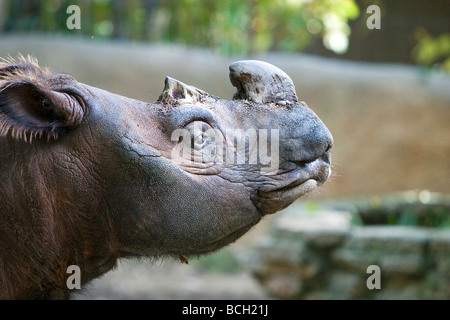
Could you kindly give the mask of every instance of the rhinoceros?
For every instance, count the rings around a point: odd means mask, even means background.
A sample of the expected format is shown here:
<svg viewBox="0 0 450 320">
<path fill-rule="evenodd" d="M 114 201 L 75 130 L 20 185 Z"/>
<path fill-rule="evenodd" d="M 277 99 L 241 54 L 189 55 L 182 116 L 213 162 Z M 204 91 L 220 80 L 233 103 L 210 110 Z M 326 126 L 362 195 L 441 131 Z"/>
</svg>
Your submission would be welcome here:
<svg viewBox="0 0 450 320">
<path fill-rule="evenodd" d="M 118 259 L 132 257 L 174 257 L 197 256 L 217 250 L 235 241 L 265 216 L 281 210 L 326 181 L 331 173 L 330 149 L 333 143 L 332 135 L 316 114 L 297 98 L 293 82 L 285 72 L 268 63 L 252 60 L 237 61 L 229 66 L 230 79 L 237 92 L 229 99 L 222 99 L 170 77 L 166 77 L 163 92 L 156 102 L 148 103 L 121 96 L 81 83 L 68 74 L 54 73 L 40 66 L 34 58 L 20 56 L 2 61 L 0 69 L 0 299 L 34 299 L 69 298 L 71 291 L 68 286 L 69 266 L 79 267 L 82 285 L 114 268 Z"/>
</svg>

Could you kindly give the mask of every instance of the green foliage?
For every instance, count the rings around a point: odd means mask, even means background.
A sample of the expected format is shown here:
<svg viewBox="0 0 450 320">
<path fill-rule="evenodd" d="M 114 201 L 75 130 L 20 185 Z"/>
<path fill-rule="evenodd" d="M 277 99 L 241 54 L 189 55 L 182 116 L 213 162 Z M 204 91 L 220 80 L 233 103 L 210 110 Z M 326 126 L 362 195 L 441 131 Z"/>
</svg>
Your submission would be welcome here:
<svg viewBox="0 0 450 320">
<path fill-rule="evenodd" d="M 358 212 L 351 212 L 351 224 L 355 226 L 360 226 L 364 225 L 363 221 L 362 221 L 361 217 Z"/>
<path fill-rule="evenodd" d="M 430 35 L 427 31 L 422 28 L 418 28 L 415 33 L 418 42 L 417 46 L 413 49 L 413 56 L 416 62 L 421 65 L 428 68 L 434 68 L 441 69 L 447 72 L 450 72 L 450 33 L 444 33 L 440 35 L 434 37 Z"/>
<path fill-rule="evenodd" d="M 304 209 L 308 211 L 309 212 L 316 212 L 320 210 L 321 210 L 321 205 L 316 202 L 310 201 L 306 201 L 304 204 Z"/>
<path fill-rule="evenodd" d="M 394 204 L 377 206 L 367 205 L 359 205 L 357 212 L 352 215 L 354 224 L 357 225 L 391 225 L 414 226 L 445 228 L 450 227 L 450 204 L 434 204 L 412 203 L 398 203 Z"/>
<path fill-rule="evenodd" d="M 253 53 L 271 50 L 294 51 L 300 51 L 309 44 L 314 36 L 324 37 L 333 32 L 343 31 L 347 37 L 350 31 L 347 21 L 357 17 L 359 13 L 357 5 L 351 0 L 317 0 L 313 1 L 291 0 L 255 0 L 251 1 L 233 0 L 220 1 L 200 0 L 177 0 L 163 3 L 158 8 L 156 13 L 164 23 L 158 26 L 161 31 L 160 36 L 164 41 L 184 43 L 188 45 L 199 45 L 218 49 L 222 53 L 230 54 L 237 53 Z M 335 20 L 334 24 L 329 22 L 333 16 Z M 158 41 L 162 39 L 154 38 Z"/>
<path fill-rule="evenodd" d="M 325 44 L 329 49 L 341 52 L 345 51 L 350 31 L 347 20 L 356 18 L 359 14 L 359 9 L 354 0 L 316 0 L 312 1 L 300 0 L 222 0 L 218 1 L 204 0 L 129 0 L 125 1 L 103 0 L 88 1 L 48 0 L 25 1 L 21 0 L 5 0 L 3 10 L 6 14 L 4 25 L 0 29 L 6 32 L 17 31 L 36 31 L 78 34 L 110 39 L 117 38 L 136 40 L 167 42 L 214 48 L 220 52 L 227 54 L 264 52 L 270 50 L 301 51 L 316 37 L 323 38 Z M 81 30 L 68 30 L 65 25 L 68 16 L 66 12 L 67 6 L 75 4 L 81 8 Z"/>
</svg>

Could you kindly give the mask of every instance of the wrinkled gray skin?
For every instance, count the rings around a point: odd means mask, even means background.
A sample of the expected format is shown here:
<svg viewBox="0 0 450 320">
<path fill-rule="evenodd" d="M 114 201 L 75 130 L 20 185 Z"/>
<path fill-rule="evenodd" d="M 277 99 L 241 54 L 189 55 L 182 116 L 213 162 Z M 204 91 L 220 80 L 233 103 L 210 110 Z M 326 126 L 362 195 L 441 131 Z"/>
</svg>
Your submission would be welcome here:
<svg viewBox="0 0 450 320">
<path fill-rule="evenodd" d="M 72 264 L 80 266 L 84 283 L 110 270 L 118 258 L 135 256 L 196 255 L 214 251 L 236 240 L 267 215 L 279 211 L 326 181 L 330 174 L 330 152 L 332 136 L 320 119 L 302 102 L 298 102 L 292 82 L 284 72 L 268 64 L 256 61 L 241 61 L 230 66 L 230 78 L 237 91 L 233 100 L 223 100 L 167 77 L 164 91 L 157 102 L 151 104 L 131 99 L 80 83 L 67 75 L 34 75 L 31 89 L 21 84 L 6 86 L 13 68 L 3 74 L 3 90 L 0 96 L 0 121 L 8 122 L 0 132 L 1 166 L 0 181 L 0 198 L 5 205 L 0 210 L 0 220 L 9 221 L 7 217 L 19 214 L 26 223 L 6 222 L 0 228 L 5 236 L 0 240 L 9 245 L 10 251 L 0 249 L 0 285 L 4 286 L 2 298 L 42 298 L 68 296 L 66 267 Z M 206 166 L 202 164 L 181 165 L 172 159 L 172 150 L 180 141 L 172 141 L 171 136 L 176 129 L 185 128 L 195 135 L 193 120 L 224 133 L 230 129 L 280 129 L 279 168 L 275 175 L 261 174 L 261 164 L 246 164 L 218 163 Z M 46 109 L 55 108 L 49 129 L 43 123 L 48 115 L 38 114 L 42 104 Z M 25 103 L 28 94 L 37 107 L 31 113 Z M 35 283 L 29 283 L 28 273 L 39 274 Z M 13 127 L 21 126 L 22 134 Z M 59 103 L 69 104 L 63 109 Z"/>
<path fill-rule="evenodd" d="M 326 180 L 330 173 L 329 152 L 332 142 L 331 134 L 315 114 L 303 103 L 296 103 L 289 107 L 275 104 L 259 104 L 238 100 L 219 100 L 192 88 L 195 94 L 186 93 L 186 85 L 180 84 L 184 88 L 166 89 L 162 99 L 164 104 L 151 106 L 133 101 L 113 98 L 118 111 L 109 109 L 107 115 L 101 106 L 97 119 L 108 119 L 109 124 L 103 138 L 95 140 L 106 140 L 115 132 L 123 132 L 123 137 L 120 141 L 114 141 L 121 147 L 117 153 L 117 147 L 110 148 L 118 159 L 115 180 L 108 183 L 111 187 L 111 194 L 106 198 L 115 200 L 111 206 L 117 210 L 118 224 L 127 232 L 119 236 L 127 252 L 148 255 L 169 253 L 190 255 L 205 253 L 222 247 L 237 239 L 260 220 L 262 216 L 273 213 L 285 207 Z M 243 128 L 280 128 L 280 169 L 277 175 L 263 176 L 258 165 L 217 165 L 203 170 L 197 166 L 191 167 L 180 167 L 170 160 L 170 153 L 176 142 L 169 140 L 174 129 L 185 127 L 194 119 L 205 123 L 224 132 L 228 129 Z M 167 104 L 177 97 L 180 103 L 168 110 Z M 140 119 L 133 120 L 124 118 L 126 114 L 137 114 Z M 124 133 L 124 123 L 131 123 L 128 131 Z M 123 163 L 133 163 L 123 171 Z M 129 229 L 136 229 L 136 233 L 131 237 Z M 297 186 L 276 191 L 288 185 Z"/>
</svg>

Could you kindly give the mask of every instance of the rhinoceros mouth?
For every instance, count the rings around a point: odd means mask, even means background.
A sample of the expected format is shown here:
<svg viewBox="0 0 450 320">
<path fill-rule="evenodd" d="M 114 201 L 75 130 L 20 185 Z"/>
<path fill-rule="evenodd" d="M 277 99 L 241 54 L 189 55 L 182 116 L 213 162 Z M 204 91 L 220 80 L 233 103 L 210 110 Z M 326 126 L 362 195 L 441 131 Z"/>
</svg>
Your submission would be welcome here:
<svg viewBox="0 0 450 320">
<path fill-rule="evenodd" d="M 294 169 L 284 173 L 279 174 L 275 183 L 261 187 L 258 191 L 254 203 L 263 215 L 274 213 L 287 207 L 299 198 L 312 191 L 317 187 L 324 184 L 331 174 L 331 169 L 328 161 L 324 161 L 323 156 L 313 161 L 307 163 L 299 162 L 294 162 Z"/>
<path fill-rule="evenodd" d="M 310 178 L 309 179 L 293 181 L 293 182 L 285 186 L 273 189 L 274 190 L 266 191 L 258 190 L 258 196 L 268 200 L 287 200 L 294 197 L 298 198 L 307 193 L 311 191 L 319 185 L 319 183 L 316 179 Z"/>
<path fill-rule="evenodd" d="M 318 184 L 317 180 L 313 179 L 308 179 L 305 181 L 299 181 L 291 184 L 287 186 L 270 191 L 258 191 L 257 196 L 253 200 L 255 205 L 263 216 L 268 214 L 272 214 L 277 212 L 287 207 L 299 198 L 312 191 L 316 188 Z"/>
<path fill-rule="evenodd" d="M 272 183 L 260 187 L 259 191 L 264 193 L 277 192 L 282 192 L 290 190 L 300 186 L 310 180 L 315 180 L 318 187 L 324 184 L 331 174 L 330 163 L 328 159 L 329 156 L 326 152 L 324 155 L 310 162 L 296 161 L 290 161 L 289 170 L 283 171 L 275 177 Z"/>
</svg>

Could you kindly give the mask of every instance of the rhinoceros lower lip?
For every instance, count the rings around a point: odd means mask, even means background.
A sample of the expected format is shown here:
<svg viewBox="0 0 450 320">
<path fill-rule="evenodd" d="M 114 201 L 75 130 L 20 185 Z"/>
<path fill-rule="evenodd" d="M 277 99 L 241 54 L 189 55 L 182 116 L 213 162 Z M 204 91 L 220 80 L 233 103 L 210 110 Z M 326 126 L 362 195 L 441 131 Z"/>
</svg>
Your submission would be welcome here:
<svg viewBox="0 0 450 320">
<path fill-rule="evenodd" d="M 285 199 L 293 197 L 299 197 L 308 192 L 313 190 L 314 188 L 318 186 L 320 182 L 312 178 L 307 179 L 295 181 L 283 187 L 278 188 L 268 191 L 261 191 L 257 194 L 265 198 L 272 198 Z"/>
<path fill-rule="evenodd" d="M 317 180 L 311 178 L 304 181 L 298 181 L 287 186 L 267 192 L 259 191 L 257 196 L 254 200 L 254 204 L 259 210 L 262 215 L 271 214 L 281 210 L 285 208 L 299 198 L 315 189 L 318 184 Z"/>
</svg>

